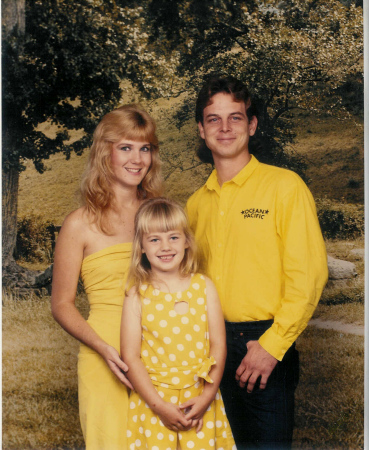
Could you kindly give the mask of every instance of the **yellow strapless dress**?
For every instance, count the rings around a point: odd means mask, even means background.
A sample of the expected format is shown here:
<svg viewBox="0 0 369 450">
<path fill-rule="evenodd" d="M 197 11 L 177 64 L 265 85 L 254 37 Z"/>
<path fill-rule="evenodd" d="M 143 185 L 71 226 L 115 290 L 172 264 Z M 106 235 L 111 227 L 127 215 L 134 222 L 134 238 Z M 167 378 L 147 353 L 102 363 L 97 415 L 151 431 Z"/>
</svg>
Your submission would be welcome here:
<svg viewBox="0 0 369 450">
<path fill-rule="evenodd" d="M 122 450 L 127 449 L 126 435 L 127 429 L 128 393 L 127 389 L 110 370 L 101 356 L 85 345 L 81 344 L 78 359 L 78 387 L 79 405 L 81 425 L 86 445 L 86 450 Z M 111 246 L 86 257 L 82 262 L 81 275 L 90 306 L 90 311 L 88 322 L 91 326 L 103 340 L 120 351 L 120 327 L 125 285 L 130 261 L 132 246 L 131 242 Z"/>
</svg>

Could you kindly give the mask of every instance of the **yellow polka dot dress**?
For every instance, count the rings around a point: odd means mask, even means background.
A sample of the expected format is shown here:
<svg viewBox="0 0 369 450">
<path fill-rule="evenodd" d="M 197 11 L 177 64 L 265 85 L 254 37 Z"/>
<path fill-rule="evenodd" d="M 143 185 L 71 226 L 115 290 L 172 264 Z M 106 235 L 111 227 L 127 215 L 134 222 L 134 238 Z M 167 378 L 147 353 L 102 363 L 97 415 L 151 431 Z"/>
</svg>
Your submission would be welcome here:
<svg viewBox="0 0 369 450">
<path fill-rule="evenodd" d="M 165 401 L 179 405 L 201 394 L 205 380 L 212 382 L 208 374 L 215 362 L 214 358 L 209 356 L 209 336 L 207 322 L 206 279 L 200 274 L 196 274 L 191 277 L 190 287 L 185 291 L 171 294 L 159 291 L 151 286 L 142 286 L 142 333 L 141 358 L 158 393 Z M 141 398 L 137 392 L 132 392 L 129 400 L 128 429 L 127 433 L 129 450 L 138 449 L 161 450 L 191 449 L 198 450 L 231 450 L 236 449 L 230 427 L 225 412 L 223 401 L 219 389 L 216 397 L 203 416 L 203 426 L 200 432 L 196 433 L 195 428 L 177 433 L 165 427 L 161 421 Z M 174 308 L 176 302 L 188 302 L 188 311 L 183 314 L 177 313 Z"/>
</svg>

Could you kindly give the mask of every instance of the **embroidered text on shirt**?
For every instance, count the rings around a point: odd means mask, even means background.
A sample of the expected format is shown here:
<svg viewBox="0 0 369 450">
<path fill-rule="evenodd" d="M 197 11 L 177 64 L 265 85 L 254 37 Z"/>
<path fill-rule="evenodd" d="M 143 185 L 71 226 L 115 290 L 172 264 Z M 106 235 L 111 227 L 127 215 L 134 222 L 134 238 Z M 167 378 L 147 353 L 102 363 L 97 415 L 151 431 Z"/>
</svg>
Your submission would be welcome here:
<svg viewBox="0 0 369 450">
<path fill-rule="evenodd" d="M 250 208 L 248 209 L 242 210 L 241 213 L 244 217 L 245 219 L 248 218 L 255 218 L 262 219 L 262 221 L 267 214 L 268 216 L 269 210 Z"/>
</svg>

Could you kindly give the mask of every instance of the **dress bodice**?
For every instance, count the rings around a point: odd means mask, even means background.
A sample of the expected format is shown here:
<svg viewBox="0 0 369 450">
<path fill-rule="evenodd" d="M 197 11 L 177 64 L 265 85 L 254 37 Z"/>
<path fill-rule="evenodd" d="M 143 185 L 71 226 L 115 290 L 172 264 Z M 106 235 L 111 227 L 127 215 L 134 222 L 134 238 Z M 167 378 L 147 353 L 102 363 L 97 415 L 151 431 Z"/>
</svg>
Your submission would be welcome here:
<svg viewBox="0 0 369 450">
<path fill-rule="evenodd" d="M 95 306 L 107 306 L 112 305 L 122 307 L 124 298 L 124 292 L 126 280 L 130 262 L 132 245 L 131 243 L 123 243 L 111 246 L 87 256 L 82 262 L 81 275 L 91 308 Z"/>
</svg>

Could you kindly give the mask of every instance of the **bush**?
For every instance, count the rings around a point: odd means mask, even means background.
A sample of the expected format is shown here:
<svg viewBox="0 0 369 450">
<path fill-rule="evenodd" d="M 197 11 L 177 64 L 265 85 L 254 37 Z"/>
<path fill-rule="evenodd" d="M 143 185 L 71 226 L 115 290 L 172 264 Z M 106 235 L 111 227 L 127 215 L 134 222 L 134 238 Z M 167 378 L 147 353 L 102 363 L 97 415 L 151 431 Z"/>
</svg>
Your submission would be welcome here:
<svg viewBox="0 0 369 450">
<path fill-rule="evenodd" d="M 364 235 L 364 209 L 363 205 L 357 205 L 331 200 L 325 198 L 316 200 L 317 210 L 319 220 L 322 231 L 324 237 L 330 239 L 354 239 Z"/>
<path fill-rule="evenodd" d="M 54 226 L 52 222 L 43 220 L 42 217 L 32 214 L 32 215 L 19 219 L 17 225 L 17 236 L 15 254 L 16 259 L 22 259 L 29 262 L 51 262 L 52 260 L 54 236 Z"/>
<path fill-rule="evenodd" d="M 348 288 L 343 288 L 338 291 L 335 289 L 325 289 L 320 300 L 320 303 L 326 305 L 335 305 L 353 303 L 359 303 L 363 304 L 365 300 L 364 295 L 364 290 L 360 287 L 346 287 Z"/>
</svg>

